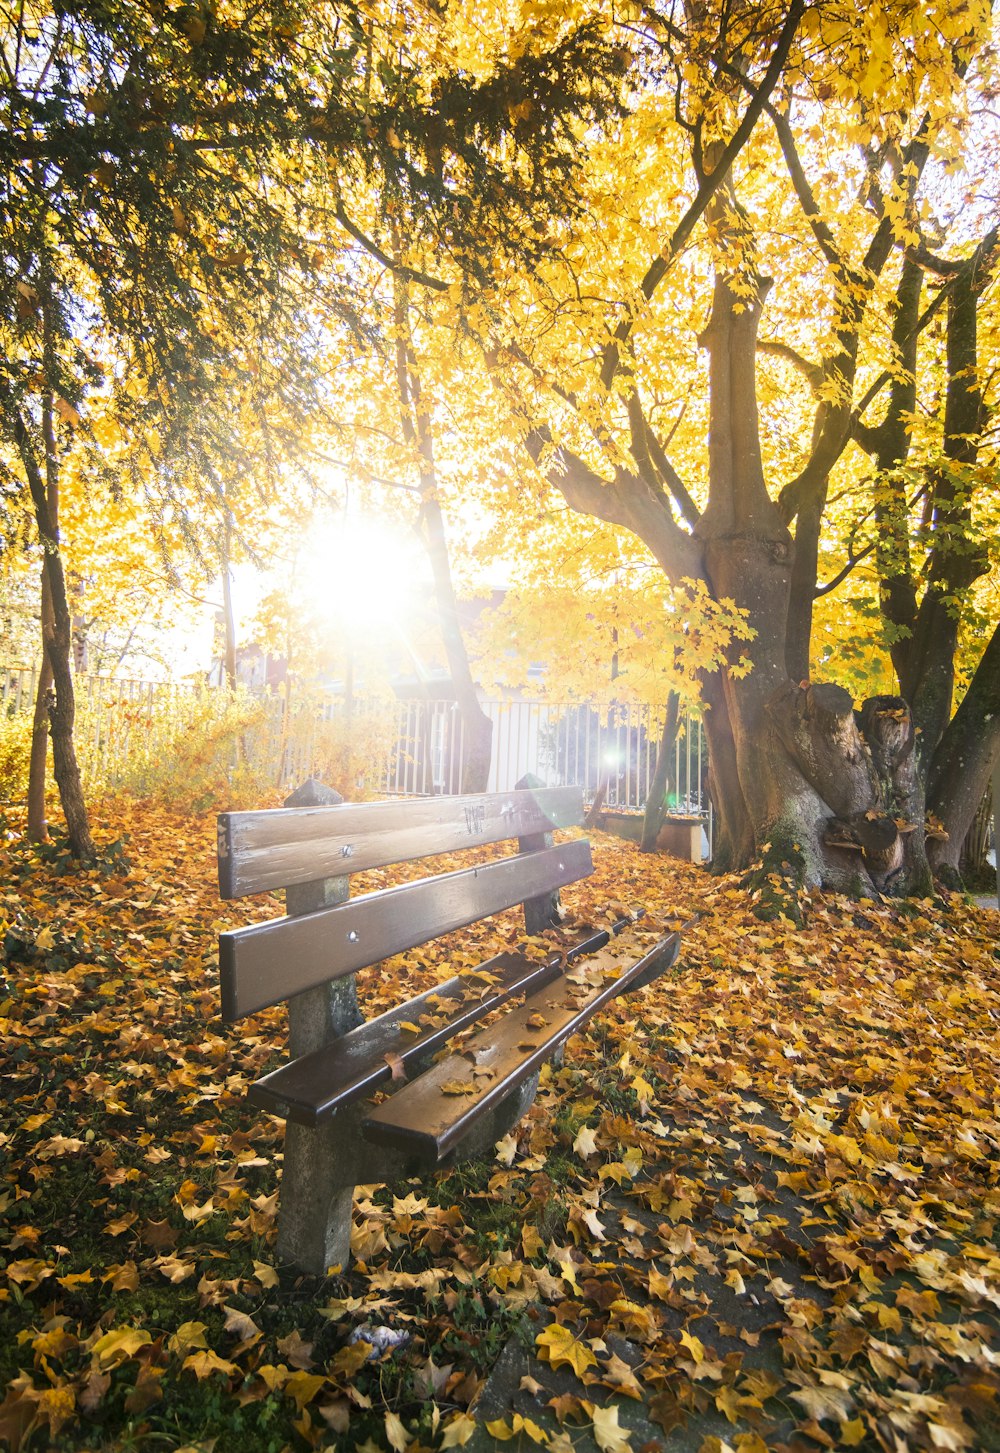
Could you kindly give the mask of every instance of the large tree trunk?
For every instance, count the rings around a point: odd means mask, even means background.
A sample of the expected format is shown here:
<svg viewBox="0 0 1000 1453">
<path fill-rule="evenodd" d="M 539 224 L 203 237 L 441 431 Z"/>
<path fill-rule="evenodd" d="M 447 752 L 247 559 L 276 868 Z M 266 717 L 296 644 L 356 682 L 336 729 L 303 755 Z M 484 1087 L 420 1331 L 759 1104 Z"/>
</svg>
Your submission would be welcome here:
<svg viewBox="0 0 1000 1453">
<path fill-rule="evenodd" d="M 47 554 L 46 560 L 53 596 L 53 630 L 46 642 L 46 652 L 52 670 L 55 698 L 50 710 L 50 726 L 53 750 L 54 773 L 67 826 L 70 851 L 79 859 L 89 861 L 96 857 L 74 744 L 75 696 L 71 663 L 72 641 L 71 619 L 66 598 L 61 557 L 57 550 Z"/>
<path fill-rule="evenodd" d="M 789 606 L 795 556 L 782 518 L 766 489 L 760 459 L 755 388 L 755 333 L 766 286 L 760 284 L 754 304 L 733 295 L 724 277 L 717 280 L 711 324 L 702 337 L 711 355 L 710 501 L 695 532 L 704 543 L 704 570 L 716 599 L 730 599 L 744 611 L 755 636 L 745 651 L 754 664 L 750 673 L 724 668 L 718 687 L 707 680 L 706 730 L 709 740 L 714 798 L 721 827 L 717 867 L 744 867 L 756 853 L 763 859 L 762 882 L 775 873 L 807 886 L 822 885 L 855 892 L 926 890 L 930 879 L 923 849 L 923 795 L 914 752 L 914 733 L 905 701 L 894 698 L 869 703 L 856 722 L 851 696 L 840 687 L 788 679 L 789 658 L 798 665 L 803 645 L 790 625 L 796 614 Z M 795 580 L 799 592 L 809 583 Z"/>
<path fill-rule="evenodd" d="M 978 251 L 953 281 L 948 303 L 947 346 L 948 383 L 946 392 L 943 448 L 945 462 L 933 482 L 934 542 L 927 564 L 925 588 L 915 617 L 909 653 L 909 680 L 900 677 L 901 687 L 910 702 L 920 734 L 920 754 L 928 768 L 951 717 L 959 623 L 955 603 L 988 568 L 987 552 L 975 537 L 972 521 L 972 476 L 978 460 L 980 431 L 984 421 L 982 399 L 978 382 L 977 309 L 984 271 Z"/>
<path fill-rule="evenodd" d="M 976 811 L 971 826 L 964 839 L 959 860 L 960 871 L 965 882 L 979 882 L 988 875 L 992 876 L 992 870 L 989 865 L 987 855 L 989 847 L 990 829 L 994 814 L 991 784 Z"/>
</svg>

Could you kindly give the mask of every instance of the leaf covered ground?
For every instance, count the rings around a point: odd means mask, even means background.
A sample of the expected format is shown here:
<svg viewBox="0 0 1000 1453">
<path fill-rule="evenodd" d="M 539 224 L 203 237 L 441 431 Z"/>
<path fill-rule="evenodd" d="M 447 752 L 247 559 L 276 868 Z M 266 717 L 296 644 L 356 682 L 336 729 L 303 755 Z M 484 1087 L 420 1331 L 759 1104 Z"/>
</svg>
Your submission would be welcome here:
<svg viewBox="0 0 1000 1453">
<path fill-rule="evenodd" d="M 273 1247 L 283 1125 L 245 1103 L 245 1085 L 280 1058 L 279 1010 L 227 1029 L 218 1019 L 216 932 L 279 911 L 278 904 L 220 905 L 214 879 L 214 819 L 174 817 L 136 803 L 107 811 L 98 836 L 119 842 L 91 872 L 71 872 L 63 848 L 26 849 L 11 817 L 0 845 L 2 1089 L 0 1231 L 0 1439 L 13 1449 L 432 1450 L 458 1446 L 695 1450 L 1000 1448 L 1000 962 L 995 915 L 958 899 L 889 903 L 803 896 L 801 925 L 759 922 L 738 885 L 595 834 L 595 877 L 563 892 L 579 919 L 601 919 L 613 905 L 646 905 L 649 935 L 699 912 L 674 973 L 601 1014 L 544 1076 L 534 1108 L 491 1158 L 394 1188 L 363 1188 L 355 1201 L 354 1262 L 346 1275 L 319 1280 L 276 1265 Z M 416 990 L 521 938 L 513 913 L 361 977 L 361 999 L 373 1011 Z"/>
</svg>

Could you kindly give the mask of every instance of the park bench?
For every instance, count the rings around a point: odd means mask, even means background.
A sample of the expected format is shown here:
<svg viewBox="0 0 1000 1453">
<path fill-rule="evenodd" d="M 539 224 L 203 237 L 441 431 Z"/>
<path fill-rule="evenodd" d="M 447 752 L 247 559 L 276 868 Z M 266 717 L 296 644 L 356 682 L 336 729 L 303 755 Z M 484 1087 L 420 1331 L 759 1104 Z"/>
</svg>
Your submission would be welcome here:
<svg viewBox="0 0 1000 1453">
<path fill-rule="evenodd" d="M 589 841 L 579 839 L 553 844 L 553 831 L 583 822 L 582 792 L 577 788 L 547 788 L 527 778 L 513 792 L 350 804 L 313 781 L 291 796 L 283 809 L 222 814 L 218 826 L 219 886 L 223 899 L 285 889 L 287 916 L 220 934 L 222 1016 L 229 1023 L 287 1000 L 290 1061 L 252 1084 L 250 1101 L 287 1121 L 278 1222 L 278 1258 L 319 1274 L 348 1263 L 354 1186 L 398 1182 L 459 1155 L 478 1154 L 493 1145 L 529 1109 L 542 1063 L 615 994 L 646 985 L 676 961 L 680 940 L 676 931 L 634 960 L 585 960 L 639 915 L 620 916 L 605 928 L 590 929 L 540 962 L 506 950 L 366 1022 L 357 1007 L 355 973 L 521 903 L 529 936 L 559 926 L 558 890 L 593 872 Z M 516 854 L 350 898 L 350 874 L 517 838 Z M 446 1042 L 473 1025 L 477 1031 L 448 1051 Z M 384 1089 L 395 1092 L 375 1105 L 370 1097 Z"/>
</svg>

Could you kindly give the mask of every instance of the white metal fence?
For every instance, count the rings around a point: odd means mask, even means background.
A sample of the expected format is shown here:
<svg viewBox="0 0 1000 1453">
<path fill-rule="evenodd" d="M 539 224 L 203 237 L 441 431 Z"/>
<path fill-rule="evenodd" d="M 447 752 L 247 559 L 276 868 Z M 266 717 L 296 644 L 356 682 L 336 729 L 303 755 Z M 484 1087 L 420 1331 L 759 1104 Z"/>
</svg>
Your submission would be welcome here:
<svg viewBox="0 0 1000 1453">
<path fill-rule="evenodd" d="M 270 781 L 291 787 L 312 775 L 321 775 L 336 754 L 352 753 L 352 771 L 365 786 L 386 794 L 425 795 L 459 792 L 464 762 L 462 721 L 454 701 L 352 701 L 300 697 L 288 710 L 282 697 L 240 698 L 244 711 L 234 713 L 234 699 L 224 687 L 77 676 L 77 753 L 87 787 L 143 786 L 145 778 L 160 769 L 179 739 L 194 734 L 236 737 L 239 751 Z M 482 706 L 494 724 L 489 791 L 508 791 L 528 772 L 553 785 L 579 783 L 590 800 L 602 789 L 607 809 L 637 810 L 645 806 L 663 729 L 663 711 L 633 705 L 486 701 Z M 694 715 L 681 714 L 667 792 L 671 812 L 708 814 L 707 757 L 701 723 Z M 0 668 L 0 708 L 6 716 L 28 716 L 32 713 L 37 679 L 35 667 Z"/>
<path fill-rule="evenodd" d="M 663 729 L 663 711 L 631 705 L 484 701 L 482 707 L 493 723 L 492 761 L 488 788 L 494 791 L 508 791 L 528 772 L 551 784 L 580 783 L 589 800 L 604 786 L 604 803 L 611 809 L 638 810 L 646 803 Z M 465 754 L 462 723 L 454 701 L 406 701 L 399 703 L 399 739 L 384 784 L 386 792 L 421 795 L 459 791 Z M 678 813 L 708 813 L 707 753 L 700 719 L 684 713 L 679 720 L 668 789 L 671 810 Z"/>
</svg>

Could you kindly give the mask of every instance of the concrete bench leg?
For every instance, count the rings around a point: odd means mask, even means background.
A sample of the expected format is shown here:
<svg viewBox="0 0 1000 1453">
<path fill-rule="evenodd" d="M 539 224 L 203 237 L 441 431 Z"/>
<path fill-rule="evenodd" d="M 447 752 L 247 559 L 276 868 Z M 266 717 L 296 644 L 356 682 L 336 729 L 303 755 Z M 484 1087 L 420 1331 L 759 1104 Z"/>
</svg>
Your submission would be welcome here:
<svg viewBox="0 0 1000 1453">
<path fill-rule="evenodd" d="M 354 1184 L 345 1185 L 342 1157 L 342 1132 L 339 1149 L 334 1137 L 334 1124 L 313 1128 L 290 1122 L 286 1125 L 283 1169 L 279 1199 L 277 1253 L 280 1261 L 293 1264 L 315 1275 L 322 1276 L 337 1268 L 345 1271 L 349 1262 Z"/>
<path fill-rule="evenodd" d="M 287 1121 L 278 1214 L 277 1256 L 280 1261 L 321 1277 L 349 1265 L 352 1222 L 354 1185 L 399 1185 L 415 1175 L 426 1176 L 434 1167 L 408 1153 L 366 1141 L 360 1135 L 359 1122 L 367 1111 L 356 1106 L 315 1128 Z M 524 1116 L 536 1095 L 538 1072 L 527 1079 L 471 1131 L 448 1163 L 492 1154 L 493 1146 Z"/>
</svg>

